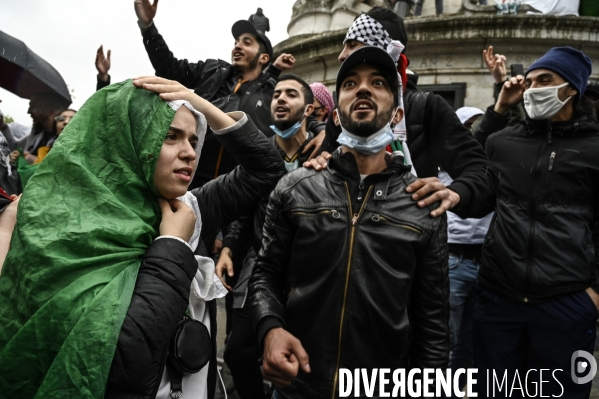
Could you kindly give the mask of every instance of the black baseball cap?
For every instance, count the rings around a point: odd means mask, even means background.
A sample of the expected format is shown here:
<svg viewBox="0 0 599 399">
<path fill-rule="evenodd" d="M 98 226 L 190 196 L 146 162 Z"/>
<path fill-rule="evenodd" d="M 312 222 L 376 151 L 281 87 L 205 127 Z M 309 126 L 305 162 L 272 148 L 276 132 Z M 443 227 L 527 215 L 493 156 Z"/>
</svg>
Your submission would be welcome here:
<svg viewBox="0 0 599 399">
<path fill-rule="evenodd" d="M 357 65 L 364 64 L 372 65 L 376 67 L 382 72 L 389 77 L 392 81 L 388 82 L 392 87 L 396 87 L 399 85 L 399 81 L 397 69 L 397 65 L 389 54 L 384 50 L 378 47 L 372 46 L 366 46 L 358 49 L 348 56 L 342 64 L 338 72 L 336 83 L 337 98 L 339 98 L 340 86 L 349 71 Z"/>
<path fill-rule="evenodd" d="M 266 48 L 267 53 L 269 56 L 269 62 L 274 62 L 273 57 L 273 49 L 270 40 L 266 36 L 266 35 L 256 30 L 252 23 L 246 20 L 239 20 L 233 24 L 232 29 L 232 34 L 234 39 L 238 39 L 241 35 L 245 33 L 249 33 L 255 36 Z"/>
</svg>

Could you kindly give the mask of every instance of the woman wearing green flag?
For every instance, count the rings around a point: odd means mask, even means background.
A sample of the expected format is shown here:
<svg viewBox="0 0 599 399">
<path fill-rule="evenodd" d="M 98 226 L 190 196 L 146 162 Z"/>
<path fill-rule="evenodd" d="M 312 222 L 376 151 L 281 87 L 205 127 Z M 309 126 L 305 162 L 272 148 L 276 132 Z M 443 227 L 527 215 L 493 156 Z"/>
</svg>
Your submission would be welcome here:
<svg viewBox="0 0 599 399">
<path fill-rule="evenodd" d="M 212 235 L 219 227 L 252 210 L 261 198 L 270 192 L 284 171 L 281 159 L 269 141 L 242 112 L 225 114 L 176 82 L 151 76 L 110 86 L 94 94 L 79 111 L 30 180 L 18 206 L 17 220 L 0 277 L 0 397 L 45 398 L 71 397 L 84 398 L 167 398 L 171 391 L 183 391 L 183 397 L 209 398 L 214 394 L 215 357 L 213 352 L 207 367 L 181 378 L 178 362 L 199 348 L 187 345 L 187 336 L 178 326 L 186 315 L 209 328 L 214 343 L 215 323 L 210 301 L 223 291 L 214 282 L 214 263 L 192 253 L 201 237 Z M 238 160 L 240 167 L 192 192 L 186 193 L 196 167 L 207 122 L 223 145 Z"/>
</svg>

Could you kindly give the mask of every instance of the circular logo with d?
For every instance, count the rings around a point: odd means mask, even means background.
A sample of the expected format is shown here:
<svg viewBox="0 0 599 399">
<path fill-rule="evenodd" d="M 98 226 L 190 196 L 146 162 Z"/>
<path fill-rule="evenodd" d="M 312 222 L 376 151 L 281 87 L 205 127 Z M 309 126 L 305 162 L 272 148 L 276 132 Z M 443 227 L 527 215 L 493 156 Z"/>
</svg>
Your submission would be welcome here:
<svg viewBox="0 0 599 399">
<path fill-rule="evenodd" d="M 574 383 L 579 384 L 585 384 L 591 381 L 595 376 L 597 372 L 597 363 L 593 355 L 583 350 L 579 350 L 574 352 L 571 358 L 571 376 Z M 577 375 L 582 375 L 585 374 L 587 375 L 580 377 Z"/>
</svg>

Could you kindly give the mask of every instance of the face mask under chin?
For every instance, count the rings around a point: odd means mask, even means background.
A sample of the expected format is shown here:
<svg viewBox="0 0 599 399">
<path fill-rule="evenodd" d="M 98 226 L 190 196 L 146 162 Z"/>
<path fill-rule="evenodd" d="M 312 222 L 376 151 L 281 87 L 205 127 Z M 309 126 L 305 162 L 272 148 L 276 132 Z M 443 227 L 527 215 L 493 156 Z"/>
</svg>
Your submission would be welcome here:
<svg viewBox="0 0 599 399">
<path fill-rule="evenodd" d="M 337 140 L 340 144 L 355 150 L 360 153 L 370 155 L 378 153 L 387 147 L 394 139 L 393 131 L 391 127 L 391 122 L 398 111 L 397 109 L 390 119 L 382 128 L 366 137 L 354 133 L 347 130 L 343 125 L 341 121 L 341 114 L 339 117 L 339 121 L 342 132 Z M 366 129 L 365 129 L 359 133 L 363 134 L 367 133 Z"/>
<path fill-rule="evenodd" d="M 305 118 L 305 114 L 307 106 L 298 112 L 302 114 L 301 118 L 297 122 L 293 123 L 288 121 L 279 121 L 269 127 L 279 136 L 284 139 L 289 139 L 297 133 L 301 127 L 302 123 Z"/>
</svg>

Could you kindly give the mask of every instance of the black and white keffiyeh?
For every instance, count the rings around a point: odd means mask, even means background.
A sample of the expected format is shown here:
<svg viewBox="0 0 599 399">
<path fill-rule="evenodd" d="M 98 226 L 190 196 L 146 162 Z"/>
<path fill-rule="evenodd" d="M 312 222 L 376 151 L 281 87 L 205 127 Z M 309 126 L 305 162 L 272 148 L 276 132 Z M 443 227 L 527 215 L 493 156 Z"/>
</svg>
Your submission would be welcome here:
<svg viewBox="0 0 599 399">
<path fill-rule="evenodd" d="M 8 176 L 12 176 L 12 170 L 10 162 L 10 152 L 7 141 L 3 134 L 0 131 L 0 166 L 6 168 Z"/>
<path fill-rule="evenodd" d="M 356 40 L 364 44 L 371 46 L 375 46 L 386 50 L 388 45 L 390 44 L 392 40 L 389 34 L 380 23 L 373 18 L 366 14 L 362 14 L 357 18 L 355 19 L 352 25 L 348 30 L 343 43 L 345 43 L 350 40 Z"/>
<path fill-rule="evenodd" d="M 355 40 L 366 45 L 380 48 L 388 52 L 397 65 L 400 56 L 405 47 L 399 40 L 392 40 L 389 34 L 380 23 L 368 15 L 363 13 L 359 17 L 355 19 L 352 25 L 348 30 L 343 44 L 350 40 Z M 398 73 L 399 81 L 398 99 L 399 106 L 404 112 L 404 117 L 393 129 L 395 139 L 400 141 L 402 145 L 403 153 L 404 158 L 407 164 L 412 165 L 412 173 L 416 175 L 407 143 L 407 138 L 403 97 L 403 84 L 401 74 Z"/>
</svg>

